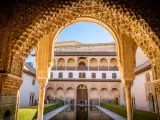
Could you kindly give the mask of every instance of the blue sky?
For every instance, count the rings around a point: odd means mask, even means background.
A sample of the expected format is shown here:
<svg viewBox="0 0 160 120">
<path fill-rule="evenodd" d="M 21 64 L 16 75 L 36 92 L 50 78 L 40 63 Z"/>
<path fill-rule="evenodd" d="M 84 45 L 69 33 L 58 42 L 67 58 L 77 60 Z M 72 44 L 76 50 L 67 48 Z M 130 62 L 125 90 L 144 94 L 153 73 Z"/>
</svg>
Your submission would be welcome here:
<svg viewBox="0 0 160 120">
<path fill-rule="evenodd" d="M 57 41 L 66 41 L 75 40 L 82 43 L 104 43 L 113 42 L 114 40 L 112 36 L 106 29 L 99 25 L 95 23 L 87 22 L 78 22 L 80 23 L 76 23 L 69 26 L 63 30 L 62 31 L 59 35 L 57 39 Z"/>
<path fill-rule="evenodd" d="M 61 32 L 58 36 L 56 41 L 58 42 L 63 41 L 70 41 L 74 40 L 82 43 L 107 43 L 114 42 L 114 40 L 111 34 L 106 29 L 99 25 L 95 23 L 87 22 L 78 22 L 80 23 L 76 23 L 71 25 L 67 27 L 63 30 Z M 29 57 L 25 60 L 28 62 L 34 61 L 33 60 L 31 56 L 27 56 Z"/>
</svg>

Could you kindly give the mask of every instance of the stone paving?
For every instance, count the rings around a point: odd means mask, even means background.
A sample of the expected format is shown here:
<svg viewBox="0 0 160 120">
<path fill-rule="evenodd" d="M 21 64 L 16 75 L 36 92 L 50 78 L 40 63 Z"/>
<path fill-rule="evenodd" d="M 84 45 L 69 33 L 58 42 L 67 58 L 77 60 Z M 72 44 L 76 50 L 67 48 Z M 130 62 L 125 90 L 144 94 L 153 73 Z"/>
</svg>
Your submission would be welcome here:
<svg viewBox="0 0 160 120">
<path fill-rule="evenodd" d="M 96 108 L 97 106 L 97 108 L 105 113 L 115 120 L 127 120 L 127 119 L 113 112 L 102 107 L 101 106 L 95 105 Z M 67 108 L 69 105 L 65 105 L 52 111 L 48 113 L 43 116 L 43 120 L 48 120 L 56 115 L 60 112 Z"/>
<path fill-rule="evenodd" d="M 108 115 L 115 120 L 127 120 L 127 119 L 111 111 L 104 108 L 100 106 L 96 105 L 96 107 Z"/>
<path fill-rule="evenodd" d="M 56 115 L 60 112 L 67 108 L 69 105 L 65 105 L 52 111 L 48 113 L 43 116 L 43 120 L 48 120 Z M 36 118 L 35 120 L 37 120 Z"/>
</svg>

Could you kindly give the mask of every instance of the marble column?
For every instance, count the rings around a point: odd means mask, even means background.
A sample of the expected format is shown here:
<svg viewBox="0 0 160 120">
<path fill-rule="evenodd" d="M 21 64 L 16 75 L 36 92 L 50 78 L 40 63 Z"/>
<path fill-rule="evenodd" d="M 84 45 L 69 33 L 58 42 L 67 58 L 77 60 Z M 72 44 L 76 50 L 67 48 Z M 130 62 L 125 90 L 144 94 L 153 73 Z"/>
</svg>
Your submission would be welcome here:
<svg viewBox="0 0 160 120">
<path fill-rule="evenodd" d="M 154 96 L 156 104 L 155 104 L 157 115 L 157 120 L 160 120 L 160 79 L 158 80 L 153 80 L 152 82 L 154 94 Z"/>
<path fill-rule="evenodd" d="M 127 88 L 125 88 L 126 96 L 127 110 L 127 118 L 128 120 L 132 120 L 132 111 L 131 98 L 131 90 Z"/>
<path fill-rule="evenodd" d="M 133 84 L 133 80 L 125 80 L 125 85 L 124 83 L 126 96 L 126 101 L 127 115 L 127 120 L 132 120 L 133 116 L 132 118 L 132 109 L 131 96 L 131 88 Z"/>
<path fill-rule="evenodd" d="M 43 120 L 43 117 L 44 105 L 45 92 L 45 88 L 47 83 L 47 79 L 38 79 L 39 87 L 39 100 L 38 109 L 38 113 L 37 120 Z"/>
</svg>

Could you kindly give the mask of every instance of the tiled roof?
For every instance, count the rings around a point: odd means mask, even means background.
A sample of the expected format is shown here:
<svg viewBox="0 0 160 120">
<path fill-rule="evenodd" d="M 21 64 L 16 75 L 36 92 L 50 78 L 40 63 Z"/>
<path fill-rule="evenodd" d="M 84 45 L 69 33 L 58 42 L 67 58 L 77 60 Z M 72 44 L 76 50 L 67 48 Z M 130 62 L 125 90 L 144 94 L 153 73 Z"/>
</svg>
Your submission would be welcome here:
<svg viewBox="0 0 160 120">
<path fill-rule="evenodd" d="M 151 69 L 151 65 L 150 61 L 148 61 L 144 62 L 144 63 L 140 65 L 135 68 L 135 73 L 136 75 L 141 73 L 147 70 Z"/>
<path fill-rule="evenodd" d="M 52 82 L 56 81 L 60 81 L 61 83 L 61 81 L 70 82 L 72 81 L 77 82 L 121 82 L 121 80 L 119 79 L 92 79 L 94 78 L 89 79 L 83 78 L 84 79 L 80 78 L 79 79 L 75 78 L 67 78 L 69 79 L 61 78 L 52 78 L 54 79 L 49 79 L 50 83 L 52 80 Z"/>
<path fill-rule="evenodd" d="M 109 52 L 95 51 L 88 52 L 82 51 L 70 52 L 66 51 L 68 52 L 55 52 L 55 54 L 53 55 L 58 56 L 63 56 L 68 55 L 66 56 L 71 55 L 72 57 L 72 55 L 76 56 L 77 55 L 90 56 L 96 55 L 105 56 L 116 56 L 116 52 Z"/>
<path fill-rule="evenodd" d="M 28 62 L 26 62 L 24 63 L 24 67 L 23 71 L 29 73 L 30 73 L 30 74 L 35 76 L 36 74 L 36 72 L 35 67 L 34 69 L 32 63 Z"/>
<path fill-rule="evenodd" d="M 70 45 L 56 46 L 54 47 L 57 48 L 70 47 L 75 47 L 80 46 L 78 47 L 85 46 L 98 46 L 111 45 L 115 45 L 115 43 L 95 43 L 87 44 L 79 43 L 81 44 Z"/>
</svg>

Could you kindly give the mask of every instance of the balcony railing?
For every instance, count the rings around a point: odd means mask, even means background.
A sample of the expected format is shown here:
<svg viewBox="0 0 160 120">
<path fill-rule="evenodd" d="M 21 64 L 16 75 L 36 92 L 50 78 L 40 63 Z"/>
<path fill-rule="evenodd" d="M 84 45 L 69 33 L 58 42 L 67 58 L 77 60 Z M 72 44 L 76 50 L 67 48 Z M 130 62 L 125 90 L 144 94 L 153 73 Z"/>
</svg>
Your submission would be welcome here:
<svg viewBox="0 0 160 120">
<path fill-rule="evenodd" d="M 109 67 L 109 71 L 118 71 L 119 70 L 117 66 L 113 66 L 115 67 Z"/>
<path fill-rule="evenodd" d="M 52 70 L 69 70 L 84 71 L 89 71 L 87 70 L 94 71 L 99 71 L 97 70 L 102 71 L 119 71 L 118 67 L 116 66 L 113 67 L 109 66 L 98 66 L 100 67 L 96 66 L 88 66 L 90 67 L 86 66 L 56 66 L 58 67 L 54 66 L 53 65 Z"/>
<path fill-rule="evenodd" d="M 66 81 L 120 81 L 120 79 L 118 78 L 50 78 L 50 80 L 54 81 L 58 81 L 60 80 L 63 81 L 61 80 Z"/>
<path fill-rule="evenodd" d="M 86 66 L 78 66 L 76 67 L 77 69 L 76 70 L 82 71 L 80 70 L 84 71 L 82 70 L 87 71 L 88 69 L 88 67 Z"/>
<path fill-rule="evenodd" d="M 56 66 L 54 66 L 53 65 L 52 70 L 56 70 Z"/>
<path fill-rule="evenodd" d="M 109 67 L 107 66 L 100 66 L 99 69 L 99 71 L 108 71 L 109 69 Z"/>
<path fill-rule="evenodd" d="M 57 66 L 57 70 L 65 70 L 66 67 L 64 66 Z"/>
<path fill-rule="evenodd" d="M 98 69 L 98 67 L 96 66 L 89 66 L 89 70 L 93 71 L 97 71 Z"/>
<path fill-rule="evenodd" d="M 66 70 L 75 70 L 77 68 L 74 66 L 68 66 L 67 65 Z"/>
</svg>

